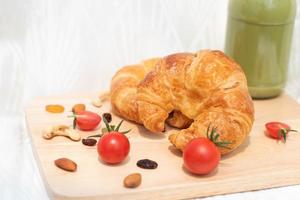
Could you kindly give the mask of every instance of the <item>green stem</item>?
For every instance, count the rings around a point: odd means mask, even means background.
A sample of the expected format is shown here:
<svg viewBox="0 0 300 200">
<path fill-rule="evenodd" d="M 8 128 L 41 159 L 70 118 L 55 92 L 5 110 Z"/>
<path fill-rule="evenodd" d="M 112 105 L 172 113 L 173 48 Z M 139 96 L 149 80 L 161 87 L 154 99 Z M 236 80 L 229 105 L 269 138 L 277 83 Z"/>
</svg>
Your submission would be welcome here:
<svg viewBox="0 0 300 200">
<path fill-rule="evenodd" d="M 73 129 L 76 129 L 77 120 L 78 119 L 74 118 L 73 123 Z"/>
<path fill-rule="evenodd" d="M 87 137 L 87 138 L 96 137 L 102 137 L 104 135 L 102 134 L 95 134 L 97 135 L 92 135 Z"/>
<path fill-rule="evenodd" d="M 285 144 L 286 141 L 287 131 L 288 133 L 287 129 L 283 128 L 279 130 L 278 135 L 279 140 L 282 136 Z"/>
<path fill-rule="evenodd" d="M 115 131 L 119 131 L 119 129 L 124 120 L 121 120 L 121 121 L 117 126 L 115 129 Z"/>
<path fill-rule="evenodd" d="M 103 118 L 103 120 L 107 129 L 108 132 L 112 132 L 111 131 L 109 124 L 105 118 Z"/>
<path fill-rule="evenodd" d="M 289 132 L 299 132 L 297 130 L 291 129 L 290 128 Z"/>
<path fill-rule="evenodd" d="M 130 128 L 129 130 L 121 132 L 121 133 L 126 134 L 130 132 L 131 130 Z"/>
<path fill-rule="evenodd" d="M 230 149 L 227 145 L 231 144 L 231 142 L 225 141 L 218 141 L 220 134 L 217 133 L 217 127 L 212 127 L 210 132 L 210 128 L 211 122 L 208 127 L 206 132 L 207 138 L 213 142 L 216 146 L 223 148 Z"/>
</svg>

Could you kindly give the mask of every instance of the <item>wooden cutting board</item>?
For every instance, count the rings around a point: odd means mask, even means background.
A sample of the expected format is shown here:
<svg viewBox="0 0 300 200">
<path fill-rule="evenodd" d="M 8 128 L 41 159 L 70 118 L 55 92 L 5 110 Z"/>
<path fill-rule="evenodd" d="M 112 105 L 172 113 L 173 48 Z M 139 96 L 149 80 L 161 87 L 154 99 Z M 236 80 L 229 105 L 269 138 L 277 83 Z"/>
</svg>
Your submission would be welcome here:
<svg viewBox="0 0 300 200">
<path fill-rule="evenodd" d="M 73 142 L 63 137 L 57 137 L 51 140 L 43 140 L 42 135 L 43 129 L 50 125 L 64 124 L 71 125 L 71 119 L 67 118 L 73 105 L 77 103 L 86 103 L 87 109 L 99 113 L 110 112 L 110 105 L 108 101 L 100 108 L 93 107 L 91 102 L 96 95 L 72 95 L 37 98 L 26 109 L 27 124 L 32 141 L 32 145 L 38 165 L 50 197 L 54 199 L 177 199 L 208 196 L 263 189 L 291 185 L 300 184 L 300 133 L 290 133 L 286 144 L 266 137 L 264 133 L 264 123 L 276 120 L 285 122 L 291 125 L 293 129 L 300 130 L 300 105 L 286 94 L 276 99 L 255 101 L 255 122 L 251 134 L 245 143 L 232 153 L 222 158 L 217 170 L 206 176 L 196 176 L 189 173 L 182 168 L 182 156 L 168 142 L 168 132 L 164 135 L 155 135 L 148 132 L 142 127 L 129 122 L 124 122 L 123 131 L 131 127 L 132 131 L 128 135 L 131 145 L 130 157 L 122 164 L 110 166 L 104 164 L 98 160 L 96 147 L 83 146 L 81 142 Z M 75 161 L 78 165 L 77 171 L 72 173 L 61 170 L 54 165 L 54 160 L 65 156 Z M 135 189 L 128 189 L 123 187 L 123 179 L 127 174 L 138 172 L 142 174 L 142 185 Z M 145 158 L 151 159 L 158 162 L 158 168 L 154 170 L 139 169 L 136 165 L 137 160 Z M 51 114 L 44 111 L 46 104 L 63 104 L 67 110 L 61 114 Z M 82 137 L 100 132 L 100 129 L 93 132 L 81 132 Z M 113 123 L 119 122 L 120 118 L 113 116 Z"/>
</svg>

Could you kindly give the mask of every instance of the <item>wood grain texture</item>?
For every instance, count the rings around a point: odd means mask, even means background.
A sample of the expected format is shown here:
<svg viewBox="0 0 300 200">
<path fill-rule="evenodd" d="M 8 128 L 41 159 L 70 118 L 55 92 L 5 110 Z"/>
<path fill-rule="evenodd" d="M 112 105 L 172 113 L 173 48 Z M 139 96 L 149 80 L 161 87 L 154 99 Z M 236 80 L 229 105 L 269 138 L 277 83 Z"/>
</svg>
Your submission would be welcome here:
<svg viewBox="0 0 300 200">
<path fill-rule="evenodd" d="M 183 169 L 181 155 L 170 144 L 167 139 L 168 132 L 164 135 L 154 135 L 149 133 L 142 127 L 125 121 L 123 129 L 131 128 L 133 130 L 128 135 L 131 145 L 130 157 L 121 165 L 108 166 L 98 160 L 96 147 L 88 147 L 79 142 L 74 142 L 62 137 L 57 137 L 51 140 L 43 140 L 42 131 L 47 125 L 64 124 L 71 124 L 71 119 L 67 118 L 68 112 L 75 103 L 85 103 L 90 110 L 102 113 L 110 110 L 109 101 L 100 108 L 92 107 L 91 102 L 95 95 L 70 95 L 38 98 L 29 104 L 26 109 L 26 115 L 28 127 L 39 168 L 48 191 L 49 196 L 54 199 L 177 199 L 217 195 L 291 185 L 300 184 L 300 158 L 299 154 L 300 134 L 296 133 L 290 133 L 286 144 L 269 138 L 264 135 L 264 124 L 269 121 L 279 120 L 290 124 L 292 128 L 300 130 L 300 105 L 286 94 L 276 99 L 255 101 L 256 120 L 250 136 L 245 143 L 232 153 L 222 158 L 220 165 L 212 174 L 205 176 L 194 176 Z M 53 162 L 59 157 L 68 157 L 77 163 L 79 169 L 74 173 L 66 172 L 56 167 Z M 123 187 L 123 178 L 129 174 L 138 172 L 142 174 L 142 183 L 138 188 L 130 189 Z M 158 162 L 159 166 L 156 170 L 146 170 L 136 167 L 136 161 L 144 158 L 152 159 Z M 44 105 L 56 103 L 64 105 L 67 110 L 61 114 L 51 114 L 44 111 Z M 83 137 L 99 132 L 99 129 L 93 132 L 80 132 Z M 113 122 L 116 123 L 121 119 L 113 115 Z"/>
</svg>

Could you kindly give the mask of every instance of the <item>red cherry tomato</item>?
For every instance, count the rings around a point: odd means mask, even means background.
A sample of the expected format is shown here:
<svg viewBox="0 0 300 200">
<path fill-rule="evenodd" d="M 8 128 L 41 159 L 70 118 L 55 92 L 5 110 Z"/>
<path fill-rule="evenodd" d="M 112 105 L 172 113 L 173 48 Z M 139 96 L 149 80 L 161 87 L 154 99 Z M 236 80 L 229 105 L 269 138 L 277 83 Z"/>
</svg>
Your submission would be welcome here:
<svg viewBox="0 0 300 200">
<path fill-rule="evenodd" d="M 130 150 L 130 144 L 128 139 L 124 134 L 117 132 L 111 132 L 104 134 L 99 140 L 97 144 L 97 148 L 99 156 L 103 161 L 107 163 L 114 164 L 122 162 L 127 156 Z"/>
<path fill-rule="evenodd" d="M 75 120 L 76 124 L 79 128 L 80 129 L 85 131 L 89 131 L 93 130 L 98 126 L 101 121 L 101 117 L 96 113 L 89 111 L 79 111 L 81 112 L 77 112 L 75 116 Z"/>
<path fill-rule="evenodd" d="M 215 144 L 208 139 L 206 138 L 198 138 L 191 140 L 184 149 L 183 154 L 184 165 L 186 169 L 195 174 L 204 175 L 209 173 L 214 170 L 217 166 L 220 160 L 221 155 Z"/>
<path fill-rule="evenodd" d="M 265 125 L 267 133 L 270 137 L 277 139 L 282 139 L 283 137 L 284 141 L 286 141 L 286 137 L 289 132 L 291 131 L 295 131 L 296 130 L 291 130 L 290 126 L 284 123 L 280 122 L 268 122 L 270 123 L 266 123 Z"/>
</svg>

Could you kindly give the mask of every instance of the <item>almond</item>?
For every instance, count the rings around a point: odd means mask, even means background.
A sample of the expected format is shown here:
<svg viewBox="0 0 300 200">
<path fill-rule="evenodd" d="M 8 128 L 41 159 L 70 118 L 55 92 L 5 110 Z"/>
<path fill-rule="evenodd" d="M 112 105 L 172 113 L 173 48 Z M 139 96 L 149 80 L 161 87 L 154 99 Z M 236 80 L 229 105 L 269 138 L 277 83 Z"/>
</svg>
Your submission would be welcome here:
<svg viewBox="0 0 300 200">
<path fill-rule="evenodd" d="M 135 188 L 139 186 L 141 184 L 142 178 L 140 173 L 135 173 L 131 174 L 125 177 L 124 181 L 123 182 L 125 187 L 130 188 Z"/>
<path fill-rule="evenodd" d="M 73 161 L 67 158 L 61 158 L 56 160 L 55 161 L 55 165 L 60 168 L 64 170 L 72 172 L 76 171 L 77 167 L 77 164 Z"/>
</svg>

